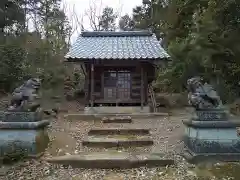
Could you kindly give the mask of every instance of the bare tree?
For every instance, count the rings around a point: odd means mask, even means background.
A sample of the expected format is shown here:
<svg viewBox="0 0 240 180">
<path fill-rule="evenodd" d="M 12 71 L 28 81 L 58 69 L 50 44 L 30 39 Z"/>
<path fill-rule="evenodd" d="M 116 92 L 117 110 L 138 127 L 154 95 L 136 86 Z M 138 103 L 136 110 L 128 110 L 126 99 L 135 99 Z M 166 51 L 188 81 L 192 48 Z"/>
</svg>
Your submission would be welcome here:
<svg viewBox="0 0 240 180">
<path fill-rule="evenodd" d="M 90 27 L 93 31 L 99 31 L 104 29 L 101 26 L 103 23 L 106 27 L 106 21 L 109 17 L 104 16 L 104 19 L 103 16 L 103 10 L 107 7 L 104 7 L 102 0 L 91 0 L 89 3 L 89 7 L 87 8 L 83 14 L 79 14 L 76 9 L 75 5 L 69 5 L 65 0 L 62 4 L 62 7 L 65 13 L 68 14 L 68 18 L 70 25 L 72 28 L 71 32 L 69 32 L 68 38 L 70 39 L 66 40 L 69 42 L 73 35 L 78 34 L 87 29 Z M 121 7 L 120 5 L 118 9 L 114 11 L 113 16 L 117 17 L 113 20 L 115 21 L 118 17 L 122 17 L 121 16 L 122 5 Z M 119 0 L 119 5 L 121 2 L 121 0 Z"/>
<path fill-rule="evenodd" d="M 32 24 L 34 31 L 40 34 L 41 34 L 41 30 L 42 32 L 39 20 L 37 11 L 38 7 L 38 3 L 33 2 L 35 1 L 30 1 L 32 2 L 28 4 L 28 8 L 29 10 L 27 12 L 28 18 L 27 22 L 29 24 L 27 25 Z"/>
<path fill-rule="evenodd" d="M 85 12 L 85 16 L 88 18 L 90 27 L 94 31 L 111 30 L 115 30 L 116 28 L 116 22 L 117 18 L 121 16 L 121 11 L 122 7 L 114 11 L 114 9 L 110 7 L 106 6 L 103 6 L 103 4 L 102 0 L 91 0 L 89 3 L 89 7 Z M 118 1 L 121 2 L 120 0 Z"/>
<path fill-rule="evenodd" d="M 75 30 L 78 34 L 83 31 L 85 30 L 84 25 L 84 15 L 79 15 L 77 14 L 75 9 L 75 5 L 74 4 L 72 11 L 72 18 L 71 20 L 72 22 L 75 26 Z"/>
<path fill-rule="evenodd" d="M 97 31 L 101 30 L 100 29 L 100 22 L 99 24 L 100 20 L 102 11 L 102 0 L 100 0 L 99 5 L 96 4 L 98 3 L 94 0 L 93 0 L 89 2 L 89 10 L 88 8 L 85 12 L 85 15 L 88 17 L 90 25 L 92 29 L 92 30 Z"/>
<path fill-rule="evenodd" d="M 81 34 L 79 33 L 84 30 L 83 21 L 83 15 L 80 15 L 80 16 L 76 13 L 75 6 L 76 5 L 71 6 L 69 5 L 65 2 L 64 1 L 62 5 L 63 11 L 66 13 L 64 14 L 68 14 L 68 18 L 69 24 L 71 28 L 71 29 L 68 33 L 66 41 L 67 41 L 68 45 L 69 46 L 71 42 L 72 36 L 77 33 L 77 34 Z"/>
</svg>

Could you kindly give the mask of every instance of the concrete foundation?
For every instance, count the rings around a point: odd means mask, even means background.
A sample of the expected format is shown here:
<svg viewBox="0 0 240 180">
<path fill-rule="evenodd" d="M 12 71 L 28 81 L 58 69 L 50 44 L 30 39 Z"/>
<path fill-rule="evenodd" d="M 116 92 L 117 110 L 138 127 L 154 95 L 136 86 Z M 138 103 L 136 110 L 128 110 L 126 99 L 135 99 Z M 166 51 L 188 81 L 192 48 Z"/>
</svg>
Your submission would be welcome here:
<svg viewBox="0 0 240 180">
<path fill-rule="evenodd" d="M 84 109 L 84 113 L 87 114 L 123 114 L 140 113 L 150 113 L 150 107 L 148 106 L 144 106 L 143 109 L 139 106 L 128 106 L 130 107 L 118 106 L 114 107 L 110 106 L 103 106 L 99 107 L 87 107 Z"/>
</svg>

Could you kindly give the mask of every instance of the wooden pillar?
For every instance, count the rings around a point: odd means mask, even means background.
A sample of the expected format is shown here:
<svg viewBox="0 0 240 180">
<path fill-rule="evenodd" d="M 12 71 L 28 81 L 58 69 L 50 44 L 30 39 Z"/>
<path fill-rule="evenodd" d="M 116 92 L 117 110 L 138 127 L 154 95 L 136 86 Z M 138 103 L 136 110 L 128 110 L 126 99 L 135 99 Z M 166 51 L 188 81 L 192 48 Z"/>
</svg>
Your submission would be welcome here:
<svg viewBox="0 0 240 180">
<path fill-rule="evenodd" d="M 101 73 L 101 98 L 104 99 L 104 70 L 102 70 Z"/>
<path fill-rule="evenodd" d="M 85 98 L 85 105 L 87 105 L 88 107 L 89 103 L 89 89 L 90 91 L 89 86 L 89 76 L 90 78 L 89 73 L 89 72 L 88 68 L 86 73 L 85 80 L 84 88 Z"/>
<path fill-rule="evenodd" d="M 142 111 L 143 109 L 144 103 L 143 105 L 144 101 L 144 73 L 143 68 L 141 63 L 141 107 Z"/>
<path fill-rule="evenodd" d="M 148 102 L 148 75 L 146 71 L 144 73 L 144 102 Z"/>
<path fill-rule="evenodd" d="M 94 99 L 93 92 L 94 94 L 94 65 L 95 64 L 91 63 L 91 90 L 90 94 L 91 102 L 91 107 L 93 107 Z"/>
</svg>

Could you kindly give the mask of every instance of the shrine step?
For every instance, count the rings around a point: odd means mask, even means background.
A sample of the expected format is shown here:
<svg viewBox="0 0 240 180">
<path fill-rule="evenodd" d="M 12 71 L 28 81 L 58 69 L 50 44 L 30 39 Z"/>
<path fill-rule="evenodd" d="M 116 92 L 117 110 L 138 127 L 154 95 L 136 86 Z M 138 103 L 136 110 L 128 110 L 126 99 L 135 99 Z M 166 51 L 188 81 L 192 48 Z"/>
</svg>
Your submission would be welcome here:
<svg viewBox="0 0 240 180">
<path fill-rule="evenodd" d="M 119 152 L 117 151 L 115 152 L 96 152 L 84 153 L 77 155 L 67 155 L 58 157 L 54 157 L 50 159 L 47 159 L 48 162 L 56 164 L 69 165 L 75 168 L 96 168 L 101 169 L 116 168 L 120 168 L 124 169 L 129 168 L 136 168 L 144 166 L 151 167 L 163 166 L 172 165 L 174 164 L 174 160 L 170 158 L 164 157 L 164 155 L 162 154 L 144 154 L 146 153 L 140 154 L 123 152 Z"/>
<path fill-rule="evenodd" d="M 64 119 L 65 118 L 69 120 L 102 120 L 103 117 L 107 117 L 120 116 L 129 116 L 134 119 L 137 118 L 157 118 L 170 115 L 168 114 L 170 113 L 130 113 L 132 114 L 128 113 L 118 114 L 114 113 L 104 114 L 87 114 L 80 113 L 76 114 L 68 114 L 64 115 Z"/>
<path fill-rule="evenodd" d="M 150 134 L 150 130 L 149 129 L 139 128 L 94 128 L 89 131 L 88 135 L 110 135 L 114 134 L 123 135 L 146 135 Z"/>
<path fill-rule="evenodd" d="M 148 146 L 153 145 L 153 141 L 151 137 L 147 136 L 126 135 L 125 135 L 111 135 L 107 136 L 88 136 L 84 141 L 83 139 L 82 143 L 84 146 L 93 147 L 103 147 L 107 148 L 114 147 L 121 147 L 140 146 Z"/>
<path fill-rule="evenodd" d="M 102 120 L 103 123 L 131 123 L 132 122 L 132 118 L 129 116 L 115 116 L 111 117 L 103 117 Z"/>
</svg>

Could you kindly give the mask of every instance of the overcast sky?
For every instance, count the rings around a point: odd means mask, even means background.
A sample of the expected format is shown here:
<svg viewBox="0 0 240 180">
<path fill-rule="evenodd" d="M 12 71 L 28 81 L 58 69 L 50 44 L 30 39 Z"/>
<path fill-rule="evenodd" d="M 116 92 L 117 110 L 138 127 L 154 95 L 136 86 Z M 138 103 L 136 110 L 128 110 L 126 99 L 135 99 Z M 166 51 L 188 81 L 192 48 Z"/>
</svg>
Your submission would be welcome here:
<svg viewBox="0 0 240 180">
<path fill-rule="evenodd" d="M 141 5 L 142 1 L 143 0 L 64 0 L 65 7 L 67 16 L 74 21 L 74 18 L 72 18 L 74 13 L 72 12 L 75 12 L 79 18 L 83 16 L 84 16 L 84 24 L 84 28 L 90 29 L 88 18 L 85 16 L 84 15 L 85 13 L 89 8 L 91 4 L 92 6 L 94 1 L 100 10 L 101 7 L 101 9 L 107 6 L 112 7 L 115 11 L 116 12 L 120 13 L 120 15 L 130 14 L 131 15 L 132 14 L 132 10 L 135 6 L 140 5 Z M 78 33 L 75 33 L 73 36 L 72 41 L 76 41 L 75 40 L 78 35 Z M 102 6 L 101 4 L 102 1 Z M 74 11 L 73 9 L 74 7 Z"/>
</svg>

